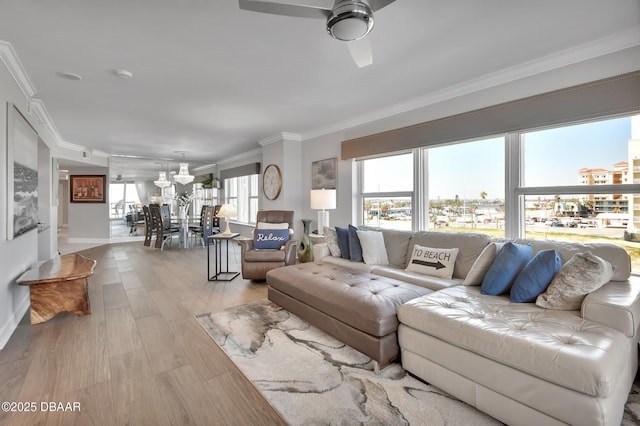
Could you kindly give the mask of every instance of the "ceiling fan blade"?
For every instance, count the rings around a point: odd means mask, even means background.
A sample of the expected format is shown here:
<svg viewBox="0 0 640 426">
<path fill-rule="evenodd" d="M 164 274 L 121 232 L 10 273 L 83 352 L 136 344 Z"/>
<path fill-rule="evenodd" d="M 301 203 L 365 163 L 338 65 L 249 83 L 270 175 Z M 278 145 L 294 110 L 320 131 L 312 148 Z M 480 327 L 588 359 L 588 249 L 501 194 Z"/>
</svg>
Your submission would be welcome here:
<svg viewBox="0 0 640 426">
<path fill-rule="evenodd" d="M 374 12 L 394 2 L 396 0 L 369 0 L 368 2 L 371 9 Z"/>
<path fill-rule="evenodd" d="M 350 53 L 354 61 L 359 68 L 363 68 L 368 66 L 372 64 L 372 48 L 370 40 L 367 36 L 358 40 L 350 41 L 346 42 Z"/>
<path fill-rule="evenodd" d="M 258 0 L 239 0 L 239 9 L 257 12 L 286 16 L 309 18 L 317 18 L 326 19 L 331 11 L 334 2 L 330 0 L 313 0 L 301 1 L 297 3 L 281 3 L 272 1 Z"/>
</svg>

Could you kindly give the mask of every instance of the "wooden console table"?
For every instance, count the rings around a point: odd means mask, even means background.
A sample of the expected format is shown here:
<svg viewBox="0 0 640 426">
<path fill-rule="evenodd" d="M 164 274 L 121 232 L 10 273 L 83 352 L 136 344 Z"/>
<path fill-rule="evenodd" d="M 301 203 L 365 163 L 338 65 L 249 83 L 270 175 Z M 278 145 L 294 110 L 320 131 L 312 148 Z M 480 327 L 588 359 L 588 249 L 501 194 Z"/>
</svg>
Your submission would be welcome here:
<svg viewBox="0 0 640 426">
<path fill-rule="evenodd" d="M 80 316 L 92 313 L 88 293 L 88 284 L 87 277 L 93 274 L 96 261 L 77 254 L 68 254 L 45 262 L 23 273 L 17 280 L 17 284 L 29 286 L 31 303 L 30 320 L 31 324 L 36 324 L 46 322 L 60 312 L 70 312 Z"/>
</svg>

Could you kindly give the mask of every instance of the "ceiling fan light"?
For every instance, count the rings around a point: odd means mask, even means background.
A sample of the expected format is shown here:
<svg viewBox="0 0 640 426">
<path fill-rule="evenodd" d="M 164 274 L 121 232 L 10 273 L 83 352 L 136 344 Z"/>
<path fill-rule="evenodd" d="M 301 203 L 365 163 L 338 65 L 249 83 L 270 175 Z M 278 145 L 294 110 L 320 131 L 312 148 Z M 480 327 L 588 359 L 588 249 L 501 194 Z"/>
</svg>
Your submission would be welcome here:
<svg viewBox="0 0 640 426">
<path fill-rule="evenodd" d="M 331 36 L 337 39 L 345 41 L 350 41 L 357 40 L 367 35 L 373 27 L 374 22 L 372 10 L 365 3 L 348 1 L 337 5 L 332 11 L 327 19 L 327 30 Z"/>
<path fill-rule="evenodd" d="M 154 181 L 155 185 L 161 188 L 165 188 L 171 185 L 171 183 L 166 177 L 166 173 L 164 172 L 159 172 L 159 175 L 158 180 Z"/>
<path fill-rule="evenodd" d="M 188 167 L 188 163 L 180 163 L 180 167 L 179 172 L 178 174 L 174 176 L 174 180 L 184 185 L 191 183 L 194 179 L 194 176 L 189 174 Z"/>
</svg>

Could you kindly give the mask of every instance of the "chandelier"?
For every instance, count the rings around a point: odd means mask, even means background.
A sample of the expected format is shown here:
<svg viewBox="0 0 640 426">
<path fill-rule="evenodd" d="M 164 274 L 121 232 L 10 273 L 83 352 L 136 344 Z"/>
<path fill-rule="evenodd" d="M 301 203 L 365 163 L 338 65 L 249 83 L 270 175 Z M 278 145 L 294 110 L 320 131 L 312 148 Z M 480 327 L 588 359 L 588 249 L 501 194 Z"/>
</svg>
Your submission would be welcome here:
<svg viewBox="0 0 640 426">
<path fill-rule="evenodd" d="M 158 180 L 154 180 L 154 184 L 160 188 L 165 188 L 170 187 L 171 183 L 166 177 L 166 172 L 165 172 L 160 171 L 159 174 Z"/>
<path fill-rule="evenodd" d="M 189 174 L 188 167 L 188 163 L 182 162 L 180 166 L 178 174 L 174 176 L 174 180 L 179 183 L 183 185 L 189 184 L 194 180 L 194 176 Z M 185 154 L 184 152 L 181 152 L 184 161 Z"/>
</svg>

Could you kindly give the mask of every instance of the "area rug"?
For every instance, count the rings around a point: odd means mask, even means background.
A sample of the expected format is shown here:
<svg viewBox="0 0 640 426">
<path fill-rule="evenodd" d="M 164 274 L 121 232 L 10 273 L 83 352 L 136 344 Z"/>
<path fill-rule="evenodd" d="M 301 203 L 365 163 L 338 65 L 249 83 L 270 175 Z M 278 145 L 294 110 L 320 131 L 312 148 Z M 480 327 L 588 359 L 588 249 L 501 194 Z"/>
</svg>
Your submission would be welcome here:
<svg viewBox="0 0 640 426">
<path fill-rule="evenodd" d="M 496 425 L 501 423 L 433 386 L 419 380 L 405 372 L 398 363 L 383 369 L 378 376 L 373 371 L 373 360 L 331 337 L 292 314 L 269 301 L 265 301 L 196 316 L 201 325 L 290 425 L 333 425 L 356 424 L 383 425 Z M 627 407 L 623 424 L 628 425 L 637 424 L 640 407 L 638 388 L 634 385 Z"/>
</svg>

